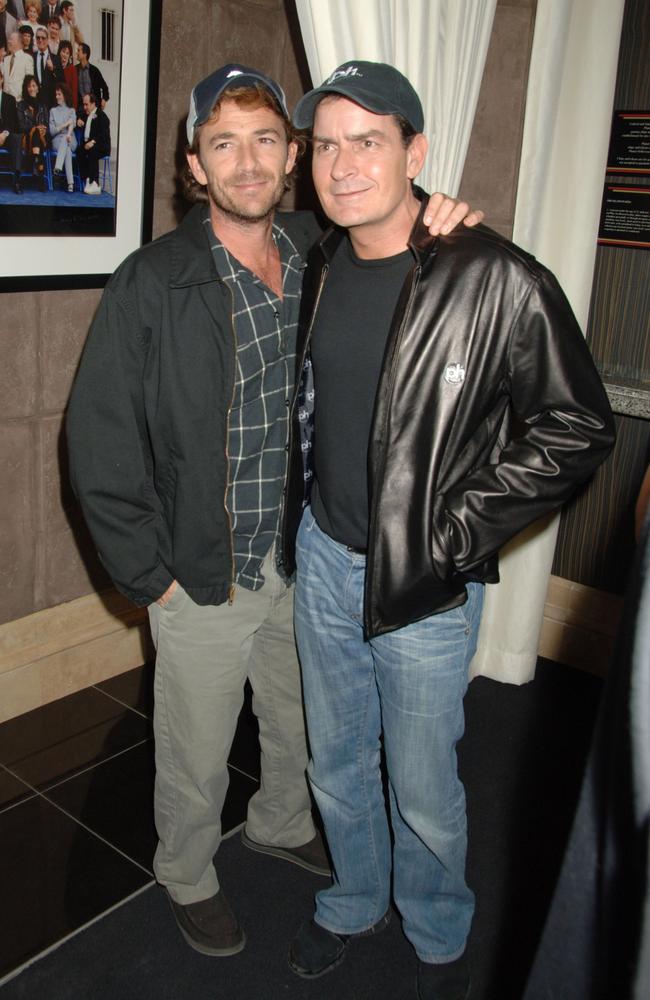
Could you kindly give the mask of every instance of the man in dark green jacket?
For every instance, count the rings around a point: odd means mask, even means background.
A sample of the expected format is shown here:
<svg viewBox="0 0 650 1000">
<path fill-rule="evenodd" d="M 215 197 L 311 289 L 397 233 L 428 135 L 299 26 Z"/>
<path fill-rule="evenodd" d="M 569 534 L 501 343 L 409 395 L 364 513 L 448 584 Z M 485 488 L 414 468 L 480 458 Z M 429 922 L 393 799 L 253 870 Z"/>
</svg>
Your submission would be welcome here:
<svg viewBox="0 0 650 1000">
<path fill-rule="evenodd" d="M 321 230 L 312 213 L 274 214 L 299 151 L 280 86 L 259 71 L 228 64 L 194 87 L 187 126 L 188 193 L 208 200 L 195 206 L 176 230 L 130 256 L 110 279 L 91 329 L 71 398 L 67 423 L 72 479 L 101 558 L 118 589 L 137 604 L 148 606 L 156 651 L 154 731 L 156 740 L 155 817 L 159 840 L 153 867 L 159 882 L 166 887 L 178 925 L 190 946 L 208 955 L 231 955 L 244 948 L 244 933 L 220 889 L 213 861 L 221 836 L 220 815 L 228 783 L 227 760 L 241 707 L 245 680 L 251 680 L 260 730 L 261 783 L 249 804 L 243 840 L 249 848 L 286 859 L 319 874 L 330 874 L 324 846 L 313 825 L 305 774 L 307 764 L 299 671 L 293 639 L 292 592 L 275 551 L 286 471 L 288 407 L 293 388 L 296 329 L 306 252 Z M 450 224 L 467 210 L 461 204 L 451 212 Z M 441 208 L 443 217 L 452 207 L 446 199 Z"/>
</svg>

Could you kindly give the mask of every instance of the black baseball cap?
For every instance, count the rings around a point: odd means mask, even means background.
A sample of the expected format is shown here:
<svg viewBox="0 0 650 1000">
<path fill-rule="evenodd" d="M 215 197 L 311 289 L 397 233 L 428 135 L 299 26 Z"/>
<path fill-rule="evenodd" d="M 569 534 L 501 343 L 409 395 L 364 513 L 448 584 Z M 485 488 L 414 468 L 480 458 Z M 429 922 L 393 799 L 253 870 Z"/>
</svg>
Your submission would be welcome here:
<svg viewBox="0 0 650 1000">
<path fill-rule="evenodd" d="M 214 106 L 223 92 L 232 87 L 260 84 L 271 94 L 278 106 L 279 112 L 289 121 L 289 116 L 285 95 L 281 87 L 274 80 L 257 70 L 238 64 L 230 63 L 216 70 L 197 84 L 192 91 L 187 122 L 187 133 L 188 143 L 192 143 L 196 128 L 206 122 L 211 116 Z"/>
<path fill-rule="evenodd" d="M 370 111 L 380 114 L 400 114 L 419 134 L 424 128 L 424 116 L 420 99 L 407 78 L 389 64 L 354 60 L 343 63 L 318 87 L 309 92 L 300 99 L 293 113 L 293 123 L 298 128 L 312 128 L 316 107 L 323 96 L 333 93 L 346 97 Z"/>
</svg>

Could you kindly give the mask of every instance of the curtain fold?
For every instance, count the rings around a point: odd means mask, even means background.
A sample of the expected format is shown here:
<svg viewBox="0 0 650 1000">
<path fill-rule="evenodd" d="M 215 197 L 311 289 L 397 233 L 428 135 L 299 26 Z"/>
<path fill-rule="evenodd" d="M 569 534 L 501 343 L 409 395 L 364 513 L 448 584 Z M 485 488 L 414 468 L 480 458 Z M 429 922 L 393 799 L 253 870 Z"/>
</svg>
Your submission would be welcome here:
<svg viewBox="0 0 650 1000">
<path fill-rule="evenodd" d="M 391 63 L 407 76 L 420 96 L 425 113 L 425 131 L 430 143 L 430 152 L 418 182 L 428 191 L 440 190 L 455 195 L 459 186 L 473 122 L 497 0 L 395 0 L 296 0 L 302 35 L 313 84 L 318 85 L 341 63 L 354 58 Z"/>
<path fill-rule="evenodd" d="M 555 272 L 584 331 L 587 323 L 617 68 L 624 0 L 538 0 L 529 78 L 513 239 Z M 534 676 L 543 612 L 559 523 L 559 515 L 532 526 L 510 543 L 500 557 L 501 584 L 487 588 L 478 649 L 472 667 L 473 673 L 521 684 Z"/>
</svg>

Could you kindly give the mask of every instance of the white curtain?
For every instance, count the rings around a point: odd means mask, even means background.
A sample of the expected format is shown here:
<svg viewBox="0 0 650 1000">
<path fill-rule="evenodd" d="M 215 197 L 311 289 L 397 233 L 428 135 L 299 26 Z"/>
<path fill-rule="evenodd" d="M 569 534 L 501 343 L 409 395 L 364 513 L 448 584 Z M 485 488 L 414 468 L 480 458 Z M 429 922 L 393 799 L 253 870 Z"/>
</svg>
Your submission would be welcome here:
<svg viewBox="0 0 650 1000">
<path fill-rule="evenodd" d="M 584 331 L 587 323 L 596 248 L 597 232 L 605 172 L 624 0 L 538 0 L 528 90 L 513 240 L 531 252 L 556 274 Z M 501 584 L 487 589 L 478 650 L 472 672 L 520 684 L 533 678 L 545 600 L 559 521 L 557 515 L 529 529 L 510 544 L 500 559 Z"/>
<path fill-rule="evenodd" d="M 353 59 L 387 62 L 400 70 L 408 77 L 421 99 L 425 113 L 425 131 L 430 143 L 429 156 L 418 181 L 428 191 L 438 190 L 455 195 L 459 185 L 474 117 L 497 0 L 336 0 L 296 0 L 303 40 L 313 83 L 316 87 L 341 63 Z"/>
</svg>

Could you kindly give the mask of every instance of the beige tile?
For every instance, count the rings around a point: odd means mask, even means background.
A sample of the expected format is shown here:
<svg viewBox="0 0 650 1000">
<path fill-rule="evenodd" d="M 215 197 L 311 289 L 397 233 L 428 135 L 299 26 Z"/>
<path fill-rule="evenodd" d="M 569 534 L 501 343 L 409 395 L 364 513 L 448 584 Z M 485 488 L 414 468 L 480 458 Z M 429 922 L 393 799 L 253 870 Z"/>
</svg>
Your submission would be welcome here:
<svg viewBox="0 0 650 1000">
<path fill-rule="evenodd" d="M 616 635 L 622 612 L 623 600 L 616 595 L 560 577 L 551 575 L 546 600 L 545 614 L 557 621 L 587 628 L 597 634 Z"/>
<path fill-rule="evenodd" d="M 81 513 L 70 484 L 64 418 L 61 414 L 43 418 L 40 422 L 40 427 L 42 487 L 42 526 L 45 533 L 68 527 L 81 519 Z"/>
<path fill-rule="evenodd" d="M 114 635 L 105 636 L 91 642 L 68 648 L 9 672 L 0 674 L 0 723 L 38 707 L 139 666 L 151 658 L 153 654 L 147 625 L 143 624 Z"/>
<path fill-rule="evenodd" d="M 146 622 L 148 618 L 146 608 L 139 608 L 112 588 L 99 594 L 95 593 L 33 613 L 16 620 L 0 625 L 0 673 L 7 672 L 45 658 L 62 651 Z"/>
<path fill-rule="evenodd" d="M 0 399 L 2 403 L 2 416 L 6 418 L 20 418 L 30 416 L 37 410 L 38 356 L 37 300 L 35 294 L 9 293 L 0 296 L 0 307 L 2 318 L 0 326 Z"/>
<path fill-rule="evenodd" d="M 31 664 L 26 668 L 0 675 L 0 722 L 7 721 L 43 704 L 42 691 L 42 669 L 36 664 Z"/>
<path fill-rule="evenodd" d="M 71 529 L 67 526 L 49 530 L 42 538 L 42 570 L 37 580 L 35 610 L 50 607 L 111 586 L 111 581 L 99 561 L 93 544 L 84 525 L 80 524 Z"/>
<path fill-rule="evenodd" d="M 42 398 L 42 410 L 49 412 L 62 412 L 66 407 L 72 384 L 91 322 L 102 294 L 101 289 L 62 290 L 39 294 L 39 314 Z"/>
<path fill-rule="evenodd" d="M 611 637 L 544 618 L 540 639 L 539 652 L 541 656 L 605 677 L 610 664 L 615 640 Z"/>
<path fill-rule="evenodd" d="M 109 637 L 104 637 L 83 645 L 71 648 L 50 658 L 49 669 L 42 671 L 41 691 L 44 704 L 70 693 L 84 688 L 142 664 L 151 656 L 148 624 L 119 632 Z"/>
<path fill-rule="evenodd" d="M 34 462 L 35 446 L 32 427 L 24 422 L 0 425 L 0 555 L 0 622 L 7 622 L 31 612 L 34 593 L 36 566 L 36 536 L 35 531 L 36 515 L 34 489 Z"/>
</svg>

